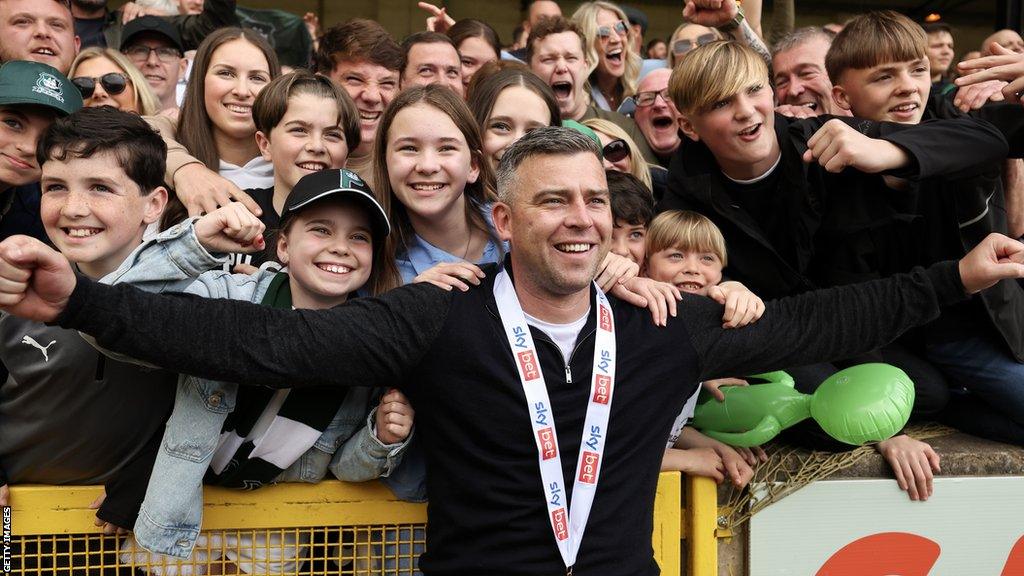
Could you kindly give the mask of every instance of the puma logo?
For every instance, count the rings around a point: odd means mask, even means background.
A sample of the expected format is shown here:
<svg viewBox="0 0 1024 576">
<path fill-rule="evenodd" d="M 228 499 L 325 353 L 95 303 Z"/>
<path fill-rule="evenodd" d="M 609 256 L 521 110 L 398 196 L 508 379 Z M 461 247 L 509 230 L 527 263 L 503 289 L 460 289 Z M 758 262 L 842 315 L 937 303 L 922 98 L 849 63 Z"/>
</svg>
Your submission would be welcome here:
<svg viewBox="0 0 1024 576">
<path fill-rule="evenodd" d="M 35 339 L 27 335 L 23 337 L 22 342 L 23 344 L 27 344 L 38 349 L 42 353 L 44 357 L 44 361 L 48 362 L 48 348 L 57 342 L 55 340 L 51 341 L 48 345 L 44 347 L 39 344 Z"/>
</svg>

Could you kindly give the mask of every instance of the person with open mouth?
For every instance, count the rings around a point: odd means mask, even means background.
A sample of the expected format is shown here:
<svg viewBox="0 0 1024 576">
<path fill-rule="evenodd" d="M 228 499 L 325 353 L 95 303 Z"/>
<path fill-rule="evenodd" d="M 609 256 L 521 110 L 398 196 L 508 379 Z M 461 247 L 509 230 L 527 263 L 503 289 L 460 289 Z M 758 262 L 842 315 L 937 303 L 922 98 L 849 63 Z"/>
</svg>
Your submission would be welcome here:
<svg viewBox="0 0 1024 576">
<path fill-rule="evenodd" d="M 588 75 L 591 86 L 591 97 L 594 103 L 603 110 L 616 111 L 624 99 L 635 94 L 642 61 L 635 49 L 627 16 L 617 5 L 608 2 L 596 1 L 583 3 L 572 16 L 572 21 L 578 25 L 584 33 L 590 67 Z"/>
<path fill-rule="evenodd" d="M 67 3 L 56 1 L 24 0 L 3 0 L 0 4 L 0 62 L 7 62 L 15 60 L 28 60 L 42 63 L 54 67 L 62 74 L 68 74 L 72 62 L 79 51 L 80 41 L 75 33 L 71 11 Z"/>
<path fill-rule="evenodd" d="M 563 18 L 544 19 L 532 32 L 527 50 L 527 61 L 532 71 L 552 88 L 563 120 L 574 120 L 580 122 L 592 118 L 601 118 L 613 122 L 625 130 L 635 142 L 639 151 L 647 162 L 656 164 L 657 160 L 633 119 L 613 111 L 606 110 L 596 105 L 592 100 L 586 79 L 590 68 L 586 37 L 580 26 Z"/>
</svg>

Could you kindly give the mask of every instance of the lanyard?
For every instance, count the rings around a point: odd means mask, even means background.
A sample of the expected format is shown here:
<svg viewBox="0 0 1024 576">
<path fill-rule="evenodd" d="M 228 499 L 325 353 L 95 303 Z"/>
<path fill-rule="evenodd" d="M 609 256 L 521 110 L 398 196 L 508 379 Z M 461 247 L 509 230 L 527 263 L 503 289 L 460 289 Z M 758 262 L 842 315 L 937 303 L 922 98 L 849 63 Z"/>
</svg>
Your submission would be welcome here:
<svg viewBox="0 0 1024 576">
<path fill-rule="evenodd" d="M 552 409 L 534 342 L 508 273 L 503 268 L 495 279 L 494 294 L 505 333 L 513 353 L 530 414 L 550 524 L 568 574 L 575 563 L 597 488 L 607 434 L 615 374 L 616 345 L 612 312 L 604 293 L 597 287 L 596 330 L 592 389 L 589 397 L 572 491 L 572 505 L 567 501 L 560 454 Z"/>
</svg>

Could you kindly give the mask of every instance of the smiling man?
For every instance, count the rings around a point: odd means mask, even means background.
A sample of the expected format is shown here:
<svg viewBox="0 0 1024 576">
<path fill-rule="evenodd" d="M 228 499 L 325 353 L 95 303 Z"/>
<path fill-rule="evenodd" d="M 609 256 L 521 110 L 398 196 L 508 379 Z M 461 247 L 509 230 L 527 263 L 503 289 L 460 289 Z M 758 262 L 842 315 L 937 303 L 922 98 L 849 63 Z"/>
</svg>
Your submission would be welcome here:
<svg viewBox="0 0 1024 576">
<path fill-rule="evenodd" d="M 143 16 L 128 23 L 124 29 L 121 50 L 143 74 L 160 103 L 162 110 L 177 109 L 176 90 L 178 79 L 186 72 L 187 60 L 183 58 L 183 46 L 177 30 L 165 19 L 155 16 Z"/>
<path fill-rule="evenodd" d="M 529 133 L 508 149 L 498 170 L 498 199 L 493 212 L 496 231 L 515 246 L 503 264 L 488 267 L 486 279 L 468 291 L 446 291 L 430 284 L 411 284 L 357 304 L 316 311 L 281 310 L 238 302 L 145 294 L 128 286 L 103 286 L 76 276 L 64 260 L 41 244 L 17 237 L 0 245 L 0 304 L 13 313 L 93 334 L 104 348 L 204 377 L 267 385 L 400 386 L 417 406 L 418 432 L 430 468 L 427 549 L 419 565 L 425 575 L 496 573 L 519 575 L 564 573 L 569 566 L 579 576 L 651 576 L 660 573 L 651 549 L 651 511 L 666 437 L 686 398 L 703 378 L 732 373 L 748 373 L 855 353 L 888 340 L 909 327 L 935 317 L 941 304 L 955 302 L 1001 278 L 1024 275 L 1024 245 L 998 236 L 968 257 L 879 282 L 815 293 L 769 304 L 762 321 L 739 330 L 723 330 L 720 306 L 706 298 L 684 294 L 681 313 L 659 329 L 643 310 L 605 297 L 593 284 L 593 275 L 608 250 L 612 224 L 608 190 L 596 145 L 588 137 L 563 127 L 543 127 Z M 255 327 L 284 336 L 273 342 L 246 336 Z"/>
<path fill-rule="evenodd" d="M 456 47 L 450 38 L 446 35 L 430 31 L 423 31 L 408 36 L 401 44 L 403 55 L 401 70 L 401 88 L 438 84 L 449 88 L 461 97 L 464 97 L 461 60 Z"/>
<path fill-rule="evenodd" d="M 825 58 L 835 34 L 818 27 L 806 27 L 795 30 L 776 42 L 772 52 L 773 83 L 779 112 L 791 116 L 804 117 L 825 114 L 848 115 L 846 111 L 834 105 L 832 98 L 832 85 L 825 67 Z"/>
<path fill-rule="evenodd" d="M 561 17 L 542 19 L 531 33 L 527 41 L 527 63 L 533 72 L 548 84 L 554 92 L 562 119 L 580 121 L 592 118 L 600 118 L 613 122 L 627 132 L 638 146 L 640 153 L 648 163 L 656 164 L 657 160 L 640 129 L 632 119 L 616 112 L 608 111 L 595 106 L 591 100 L 587 79 L 586 42 L 583 32 L 576 24 Z"/>
<path fill-rule="evenodd" d="M 49 65 L 66 75 L 70 71 L 71 64 L 78 52 L 80 42 L 74 31 L 71 11 L 67 0 L 0 0 L 0 62 L 15 60 L 30 60 Z"/>
</svg>

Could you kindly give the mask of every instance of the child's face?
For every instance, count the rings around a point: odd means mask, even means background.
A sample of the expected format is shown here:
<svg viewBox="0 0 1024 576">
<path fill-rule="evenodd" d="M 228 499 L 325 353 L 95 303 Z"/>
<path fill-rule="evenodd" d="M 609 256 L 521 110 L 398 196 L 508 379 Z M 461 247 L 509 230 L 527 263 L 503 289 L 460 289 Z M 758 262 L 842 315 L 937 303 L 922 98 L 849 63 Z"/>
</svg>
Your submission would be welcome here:
<svg viewBox="0 0 1024 576">
<path fill-rule="evenodd" d="M 371 273 L 373 248 L 370 221 L 364 209 L 350 202 L 326 201 L 311 206 L 297 214 L 287 233 L 281 236 L 278 243 L 278 256 L 280 261 L 289 267 L 293 304 L 297 308 L 328 308 L 344 302 L 349 294 L 365 284 Z"/>
<path fill-rule="evenodd" d="M 99 278 L 116 269 L 131 251 L 139 245 L 146 227 L 159 219 L 167 200 L 166 190 L 159 188 L 145 196 L 141 195 L 139 186 L 127 176 L 112 152 L 104 151 L 87 158 L 52 159 L 45 162 L 42 171 L 41 219 L 48 236 L 54 244 L 69 260 L 78 264 L 81 271 L 92 278 Z"/>
<path fill-rule="evenodd" d="M 0 106 L 0 189 L 15 186 L 19 186 L 39 181 L 41 172 L 36 159 L 36 145 L 38 140 L 53 121 L 52 115 L 28 106 Z"/>
<path fill-rule="evenodd" d="M 715 254 L 708 252 L 687 251 L 676 247 L 671 247 L 649 255 L 647 263 L 647 276 L 654 280 L 673 284 L 681 291 L 698 295 L 707 296 L 710 287 L 717 285 L 721 281 L 723 266 L 720 258 Z"/>
<path fill-rule="evenodd" d="M 638 265 L 643 266 L 645 258 L 646 227 L 641 224 L 632 224 L 615 218 L 612 233 L 611 253 L 628 258 Z"/>
<path fill-rule="evenodd" d="M 539 127 L 549 126 L 551 114 L 547 105 L 539 95 L 522 86 L 510 86 L 502 91 L 496 99 L 488 119 L 482 129 L 483 154 L 491 164 L 492 168 L 496 169 L 505 150 L 513 143 L 529 132 Z"/>
<path fill-rule="evenodd" d="M 923 55 L 916 60 L 883 63 L 869 68 L 845 70 L 840 76 L 839 81 L 833 88 L 836 103 L 843 108 L 852 111 L 854 116 L 875 121 L 885 121 L 909 124 L 916 124 L 920 122 L 931 87 L 931 76 L 928 58 Z"/>
<path fill-rule="evenodd" d="M 750 179 L 764 174 L 774 165 L 779 153 L 778 141 L 774 129 L 774 108 L 773 95 L 765 80 L 753 83 L 738 93 L 715 103 L 708 109 L 684 114 L 681 120 L 681 128 L 691 139 L 704 141 L 725 173 L 735 179 Z"/>
<path fill-rule="evenodd" d="M 302 176 L 321 170 L 344 168 L 349 152 L 343 129 L 335 123 L 337 106 L 334 100 L 306 93 L 295 95 L 289 98 L 286 111 L 278 124 L 271 129 L 269 137 L 257 132 L 257 142 L 264 158 L 274 164 L 275 187 L 281 186 L 286 192 L 291 190 Z"/>
<path fill-rule="evenodd" d="M 448 115 L 428 104 L 420 103 L 401 110 L 394 118 L 388 132 L 386 155 L 389 181 L 396 197 L 407 210 L 415 228 L 417 220 L 436 222 L 455 213 L 462 214 L 464 203 L 464 190 L 466 185 L 476 181 L 480 173 L 463 134 Z"/>
<path fill-rule="evenodd" d="M 271 79 L 267 61 L 261 50 L 242 37 L 225 43 L 213 51 L 205 78 L 204 103 L 215 133 L 234 139 L 251 138 L 255 131 L 252 115 L 252 108 L 255 98 Z"/>
</svg>

